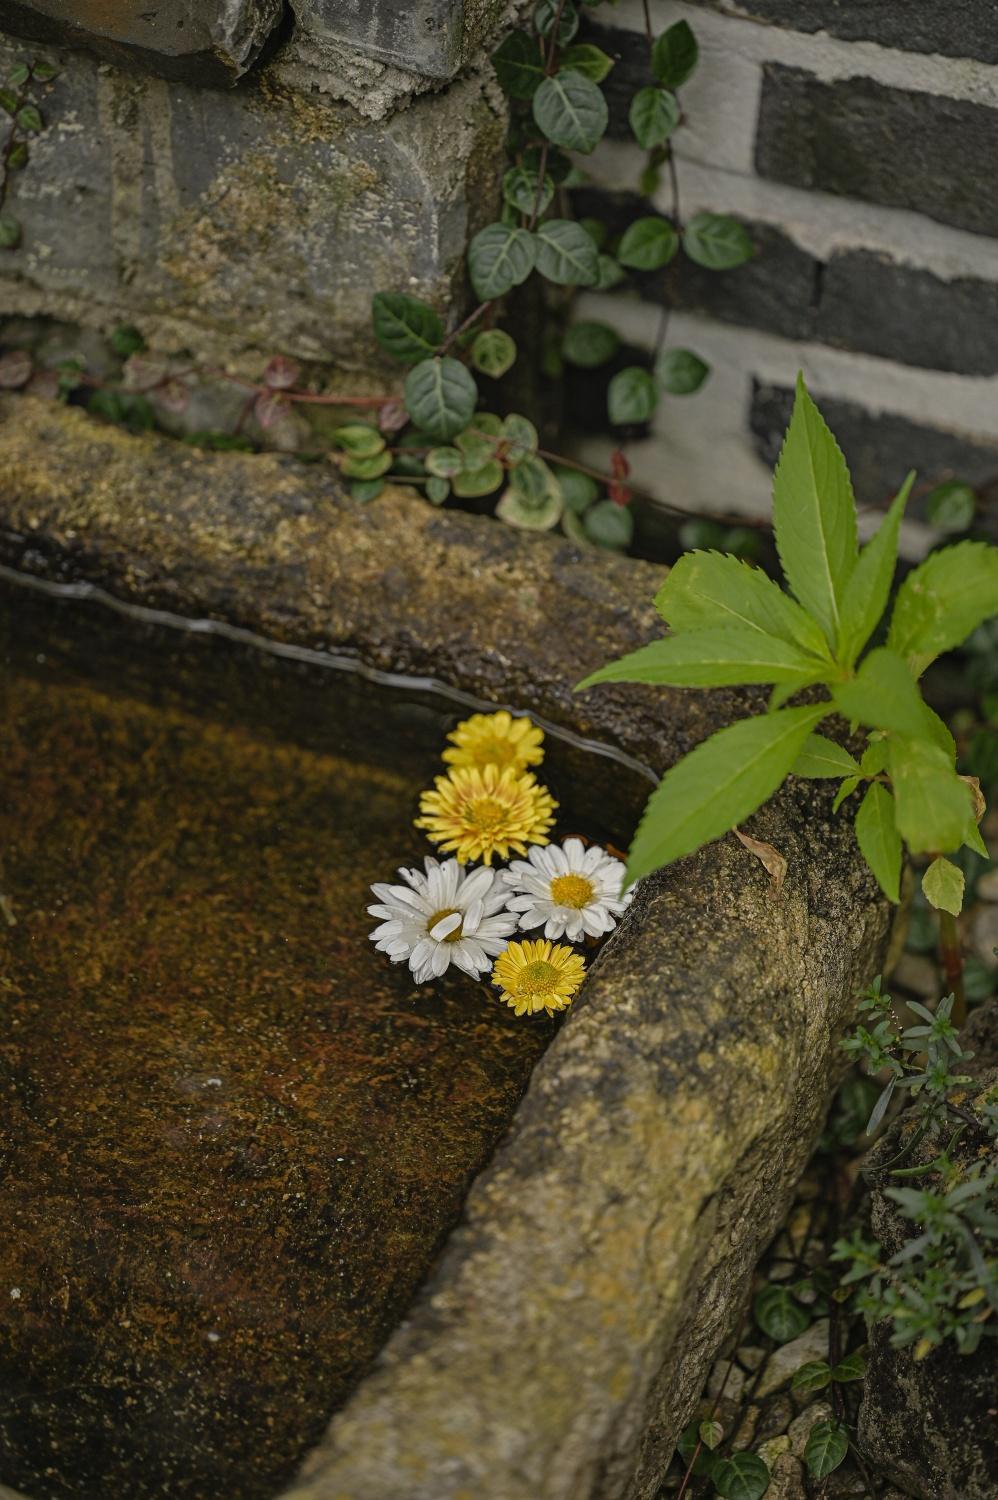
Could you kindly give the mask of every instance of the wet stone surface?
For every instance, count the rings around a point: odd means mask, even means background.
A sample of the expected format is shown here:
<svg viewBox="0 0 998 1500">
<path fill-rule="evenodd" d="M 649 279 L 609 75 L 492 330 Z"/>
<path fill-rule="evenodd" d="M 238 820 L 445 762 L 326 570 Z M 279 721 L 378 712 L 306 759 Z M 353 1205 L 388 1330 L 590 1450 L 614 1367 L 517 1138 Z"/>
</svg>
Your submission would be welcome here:
<svg viewBox="0 0 998 1500">
<path fill-rule="evenodd" d="M 121 646 L 122 623 L 98 607 L 0 595 L 0 842 L 3 888 L 17 925 L 0 921 L 0 1133 L 5 1231 L 0 1240 L 0 1479 L 38 1500 L 66 1496 L 264 1497 L 287 1482 L 408 1304 L 460 1206 L 470 1177 L 489 1156 L 552 1032 L 552 1023 L 523 1024 L 463 975 L 418 991 L 368 943 L 367 884 L 430 851 L 410 827 L 417 793 L 436 770 L 444 733 L 457 717 L 450 705 L 200 639 Z M 560 750 L 551 748 L 545 770 L 557 795 Z"/>
</svg>

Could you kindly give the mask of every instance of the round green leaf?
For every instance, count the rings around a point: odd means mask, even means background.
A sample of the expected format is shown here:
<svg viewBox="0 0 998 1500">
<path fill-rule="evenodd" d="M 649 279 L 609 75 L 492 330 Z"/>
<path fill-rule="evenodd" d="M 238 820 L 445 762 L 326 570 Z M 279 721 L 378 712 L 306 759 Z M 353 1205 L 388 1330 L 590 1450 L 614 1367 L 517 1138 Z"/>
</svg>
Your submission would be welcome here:
<svg viewBox="0 0 998 1500">
<path fill-rule="evenodd" d="M 632 268 L 647 271 L 659 269 L 673 258 L 678 248 L 679 238 L 672 224 L 663 217 L 649 216 L 634 221 L 627 229 L 622 237 L 618 248 L 617 257 L 622 265 Z"/>
<path fill-rule="evenodd" d="M 699 53 L 696 38 L 687 22 L 679 21 L 669 27 L 664 34 L 657 39 L 652 50 L 652 69 L 656 77 L 668 88 L 676 89 L 686 82 L 696 69 Z"/>
<path fill-rule="evenodd" d="M 350 493 L 352 498 L 361 503 L 366 503 L 377 498 L 384 491 L 384 481 L 378 478 L 363 480 L 355 480 L 350 486 Z"/>
<path fill-rule="evenodd" d="M 566 510 L 576 515 L 582 515 L 599 497 L 599 486 L 591 476 L 561 465 L 554 465 L 553 470 L 560 487 Z"/>
<path fill-rule="evenodd" d="M 26 104 L 19 109 L 16 116 L 17 125 L 27 133 L 39 133 L 43 127 L 42 115 L 34 105 Z"/>
<path fill-rule="evenodd" d="M 655 86 L 647 86 L 636 93 L 632 99 L 629 111 L 629 121 L 631 129 L 639 145 L 644 149 L 649 150 L 664 143 L 678 126 L 682 114 L 674 94 Z"/>
<path fill-rule="evenodd" d="M 376 428 L 368 424 L 354 423 L 337 427 L 332 435 L 332 441 L 353 458 L 366 458 L 381 454 L 385 448 L 385 440 Z"/>
<path fill-rule="evenodd" d="M 754 252 L 754 246 L 744 226 L 729 216 L 701 212 L 688 223 L 683 236 L 683 246 L 688 256 L 698 264 L 708 269 L 718 270 L 732 268 L 750 259 Z"/>
<path fill-rule="evenodd" d="M 551 35 L 557 18 L 558 23 L 557 32 L 557 46 L 567 46 L 577 33 L 579 26 L 579 17 L 575 6 L 568 0 L 563 4 L 558 0 L 539 0 L 533 15 L 534 25 L 539 34 L 546 37 Z"/>
<path fill-rule="evenodd" d="M 425 455 L 425 469 L 434 477 L 450 479 L 453 475 L 460 473 L 466 466 L 465 457 L 457 447 L 441 446 L 433 449 Z"/>
<path fill-rule="evenodd" d="M 561 526 L 564 533 L 569 539 L 578 545 L 586 547 L 592 547 L 579 515 L 566 508 L 561 517 Z"/>
<path fill-rule="evenodd" d="M 526 506 L 540 506 L 553 494 L 560 498 L 560 491 L 553 474 L 544 461 L 532 455 L 525 458 L 510 473 L 511 489 Z"/>
<path fill-rule="evenodd" d="M 140 331 L 132 325 L 118 325 L 113 330 L 110 336 L 110 343 L 115 353 L 126 359 L 133 354 L 142 352 L 146 346 L 144 338 Z"/>
<path fill-rule="evenodd" d="M 504 471 L 502 465 L 494 459 L 487 462 L 479 468 L 471 470 L 467 469 L 454 476 L 451 482 L 454 493 L 462 498 L 478 497 L 493 492 L 503 483 Z"/>
<path fill-rule="evenodd" d="M 342 464 L 342 471 L 347 477 L 363 480 L 369 480 L 382 477 L 391 468 L 393 460 L 391 455 L 388 451 L 364 457 L 348 456 Z"/>
<path fill-rule="evenodd" d="M 509 370 L 516 360 L 517 350 L 515 342 L 510 335 L 499 329 L 480 332 L 476 337 L 472 346 L 471 357 L 473 366 L 484 374 L 497 379 Z"/>
<path fill-rule="evenodd" d="M 520 464 L 537 450 L 539 440 L 536 426 L 525 417 L 517 413 L 510 413 L 502 425 L 501 434 L 505 442 L 505 462 L 511 469 Z"/>
<path fill-rule="evenodd" d="M 711 1478 L 717 1494 L 725 1500 L 762 1500 L 770 1483 L 770 1472 L 763 1460 L 754 1454 L 743 1452 L 717 1462 L 712 1471 Z"/>
<path fill-rule="evenodd" d="M 922 890 L 930 905 L 958 917 L 962 910 L 965 886 L 965 878 L 962 870 L 950 861 L 940 856 L 932 861 L 922 878 Z"/>
<path fill-rule="evenodd" d="M 701 1440 L 706 1447 L 712 1450 L 716 1448 L 722 1440 L 724 1434 L 722 1424 L 715 1419 L 706 1419 L 699 1424 L 698 1433 Z"/>
<path fill-rule="evenodd" d="M 19 244 L 21 237 L 21 225 L 11 214 L 4 212 L 0 212 L 0 248 L 14 248 Z"/>
<path fill-rule="evenodd" d="M 779 1343 L 786 1343 L 797 1337 L 811 1325 L 811 1315 L 808 1309 L 794 1299 L 785 1286 L 771 1284 L 763 1288 L 756 1296 L 753 1306 L 755 1320 L 762 1331 Z"/>
<path fill-rule="evenodd" d="M 426 304 L 407 293 L 375 293 L 372 302 L 373 329 L 378 342 L 400 363 L 413 364 L 434 353 L 443 339 L 443 326 L 437 313 Z"/>
<path fill-rule="evenodd" d="M 607 324 L 593 321 L 583 321 L 571 325 L 567 331 L 563 343 L 563 355 L 571 364 L 588 369 L 598 367 L 613 357 L 619 347 L 619 338 L 615 330 Z"/>
<path fill-rule="evenodd" d="M 470 470 L 480 468 L 494 457 L 496 452 L 496 443 L 490 440 L 490 436 L 473 426 L 469 426 L 454 438 L 455 445 L 464 457 L 464 468 Z"/>
<path fill-rule="evenodd" d="M 832 1373 L 828 1364 L 823 1361 L 810 1361 L 799 1367 L 792 1380 L 792 1389 L 808 1395 L 826 1387 L 831 1381 Z"/>
<path fill-rule="evenodd" d="M 554 182 L 550 175 L 545 173 L 542 184 L 539 189 L 537 172 L 521 166 L 512 168 L 505 173 L 503 181 L 503 192 L 506 203 L 523 215 L 530 216 L 543 213 L 550 203 L 554 192 Z"/>
<path fill-rule="evenodd" d="M 12 87 L 19 88 L 28 81 L 31 74 L 31 69 L 26 63 L 19 63 L 12 68 L 8 78 L 8 82 Z"/>
<path fill-rule="evenodd" d="M 545 76 L 545 61 L 542 45 L 536 38 L 521 30 L 511 32 L 492 56 L 493 65 L 502 88 L 510 97 L 526 101 L 531 100 Z"/>
<path fill-rule="evenodd" d="M 580 43 L 567 49 L 561 59 L 561 68 L 578 71 L 595 83 L 600 83 L 608 74 L 614 65 L 613 60 L 597 46 L 587 43 Z"/>
<path fill-rule="evenodd" d="M 848 1451 L 848 1438 L 843 1428 L 833 1421 L 818 1422 L 812 1429 L 805 1446 L 803 1456 L 809 1472 L 816 1479 L 824 1478 L 842 1463 Z"/>
<path fill-rule="evenodd" d="M 588 539 L 597 545 L 612 550 L 625 550 L 633 540 L 633 518 L 629 508 L 622 507 L 607 499 L 598 502 L 584 513 L 583 524 Z"/>
<path fill-rule="evenodd" d="M 530 504 L 511 486 L 503 494 L 496 506 L 495 515 L 503 521 L 520 529 L 537 530 L 549 530 L 556 526 L 562 515 L 562 503 L 559 495 L 550 494 L 539 504 Z"/>
<path fill-rule="evenodd" d="M 27 165 L 29 158 L 29 149 L 26 142 L 18 141 L 11 148 L 7 157 L 7 167 L 11 170 L 21 170 Z"/>
<path fill-rule="evenodd" d="M 434 475 L 426 482 L 425 493 L 430 502 L 436 505 L 441 505 L 450 495 L 450 485 L 448 480 Z"/>
<path fill-rule="evenodd" d="M 473 414 L 478 394 L 474 379 L 463 364 L 452 358 L 426 359 L 412 369 L 406 379 L 404 389 L 406 406 L 414 422 L 437 440 L 445 442 L 463 430 Z"/>
<path fill-rule="evenodd" d="M 46 82 L 51 80 L 58 76 L 58 70 L 50 64 L 45 62 L 36 62 L 33 66 L 33 72 L 35 79 L 42 82 Z"/>
<path fill-rule="evenodd" d="M 617 261 L 611 256 L 601 253 L 598 257 L 597 272 L 597 279 L 594 284 L 597 290 L 608 290 L 618 285 L 626 278 L 626 274 Z"/>
<path fill-rule="evenodd" d="M 568 150 L 590 154 L 605 132 L 608 121 L 608 108 L 603 94 L 597 85 L 578 71 L 563 70 L 554 76 L 546 78 L 533 97 L 533 116 L 538 127 L 551 142 Z"/>
<path fill-rule="evenodd" d="M 599 255 L 594 241 L 576 221 L 561 219 L 552 219 L 540 225 L 534 233 L 537 269 L 549 280 L 562 285 L 596 285 L 599 273 Z"/>
<path fill-rule="evenodd" d="M 931 525 L 948 532 L 959 532 L 967 530 L 973 522 L 977 507 L 977 497 L 969 486 L 959 481 L 950 481 L 936 487 L 926 499 L 926 516 Z"/>
<path fill-rule="evenodd" d="M 611 423 L 618 425 L 642 424 L 648 421 L 654 413 L 658 399 L 658 390 L 654 377 L 646 370 L 632 365 L 614 375 L 608 386 L 608 412 Z"/>
<path fill-rule="evenodd" d="M 476 293 L 482 301 L 490 301 L 503 296 L 514 286 L 522 283 L 533 269 L 535 256 L 534 241 L 527 230 L 497 222 L 485 227 L 472 239 L 468 253 L 468 262 L 471 279 Z"/>
<path fill-rule="evenodd" d="M 656 362 L 655 375 L 661 387 L 671 395 L 684 395 L 696 392 L 710 375 L 710 366 L 692 351 L 678 348 L 664 350 Z"/>
</svg>

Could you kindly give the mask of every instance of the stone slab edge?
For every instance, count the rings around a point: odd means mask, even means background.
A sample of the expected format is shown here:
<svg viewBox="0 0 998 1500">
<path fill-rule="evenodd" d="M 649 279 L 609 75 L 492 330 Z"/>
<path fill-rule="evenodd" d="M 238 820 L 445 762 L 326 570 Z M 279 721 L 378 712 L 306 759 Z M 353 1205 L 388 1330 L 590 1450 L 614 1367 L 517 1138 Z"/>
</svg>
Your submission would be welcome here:
<svg viewBox="0 0 998 1500">
<path fill-rule="evenodd" d="M 470 1193 L 465 1216 L 408 1317 L 308 1461 L 286 1500 L 651 1500 L 719 1342 L 738 1319 L 758 1252 L 778 1225 L 824 1115 L 852 993 L 881 965 L 890 916 L 857 854 L 850 831 L 812 784 L 792 783 L 748 825 L 788 857 L 788 879 L 777 894 L 761 866 L 730 837 L 644 883 L 625 921 L 599 957 L 569 1020 L 538 1067 L 504 1144 Z M 194 616 L 214 616 L 284 641 L 350 653 L 371 666 L 433 675 L 489 700 L 517 703 L 664 767 L 718 725 L 762 705 L 758 696 L 616 687 L 573 698 L 570 685 L 602 660 L 660 633 L 649 599 L 662 570 L 550 538 L 519 535 L 489 519 L 436 511 L 396 491 L 361 509 L 343 496 L 334 476 L 275 457 L 215 455 L 97 425 L 82 412 L 18 397 L 0 399 L 0 561 L 52 579 L 93 581 L 120 597 Z"/>
</svg>

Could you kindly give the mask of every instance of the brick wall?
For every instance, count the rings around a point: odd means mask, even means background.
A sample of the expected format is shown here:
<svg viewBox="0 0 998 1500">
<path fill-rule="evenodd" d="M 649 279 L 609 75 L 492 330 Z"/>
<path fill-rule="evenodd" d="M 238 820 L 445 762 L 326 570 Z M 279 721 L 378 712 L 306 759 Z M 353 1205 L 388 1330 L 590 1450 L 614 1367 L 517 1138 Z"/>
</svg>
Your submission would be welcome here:
<svg viewBox="0 0 998 1500">
<path fill-rule="evenodd" d="M 697 396 L 664 400 L 651 435 L 632 446 L 636 474 L 655 494 L 706 510 L 767 511 L 770 476 L 797 369 L 802 367 L 853 464 L 861 502 L 881 501 L 914 464 L 925 483 L 956 475 L 985 487 L 998 473 L 998 0 L 749 0 L 693 4 L 652 0 L 656 30 L 684 16 L 701 43 L 701 69 L 681 93 L 687 122 L 675 138 L 683 217 L 704 210 L 733 214 L 748 225 L 758 248 L 755 260 L 733 271 L 715 274 L 690 265 L 636 278 L 616 293 L 580 298 L 577 316 L 610 320 L 639 349 L 653 341 L 660 304 L 673 305 L 669 341 L 694 348 L 712 363 L 712 377 Z M 642 6 L 625 0 L 618 9 L 600 8 L 588 35 L 619 61 L 610 77 L 611 133 L 590 164 L 592 182 L 580 195 L 584 212 L 627 223 L 642 159 L 626 128 L 626 100 L 647 79 Z M 590 436 L 583 445 L 595 456 L 605 456 L 606 439 Z M 655 204 L 666 215 L 673 209 L 667 180 Z"/>
</svg>

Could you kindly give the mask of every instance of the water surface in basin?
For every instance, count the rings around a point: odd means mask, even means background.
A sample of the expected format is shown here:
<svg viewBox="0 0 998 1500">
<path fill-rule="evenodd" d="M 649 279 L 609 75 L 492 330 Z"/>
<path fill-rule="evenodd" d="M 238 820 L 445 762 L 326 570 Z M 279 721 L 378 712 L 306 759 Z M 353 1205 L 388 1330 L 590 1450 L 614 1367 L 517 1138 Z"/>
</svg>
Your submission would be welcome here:
<svg viewBox="0 0 998 1500">
<path fill-rule="evenodd" d="M 444 735 L 460 715 L 448 701 L 273 657 L 235 642 L 126 623 L 101 605 L 67 602 L 0 588 L 0 892 L 0 1152 L 4 1233 L 0 1237 L 0 1480 L 37 1499 L 268 1497 L 285 1484 L 402 1314 L 457 1214 L 471 1177 L 490 1156 L 552 1032 L 552 1023 L 516 1020 L 487 988 L 456 974 L 420 991 L 368 943 L 368 885 L 431 851 L 411 825 L 418 793 L 438 770 Z M 563 804 L 558 829 L 621 840 L 635 779 L 613 763 L 552 740 L 543 774 Z"/>
</svg>

